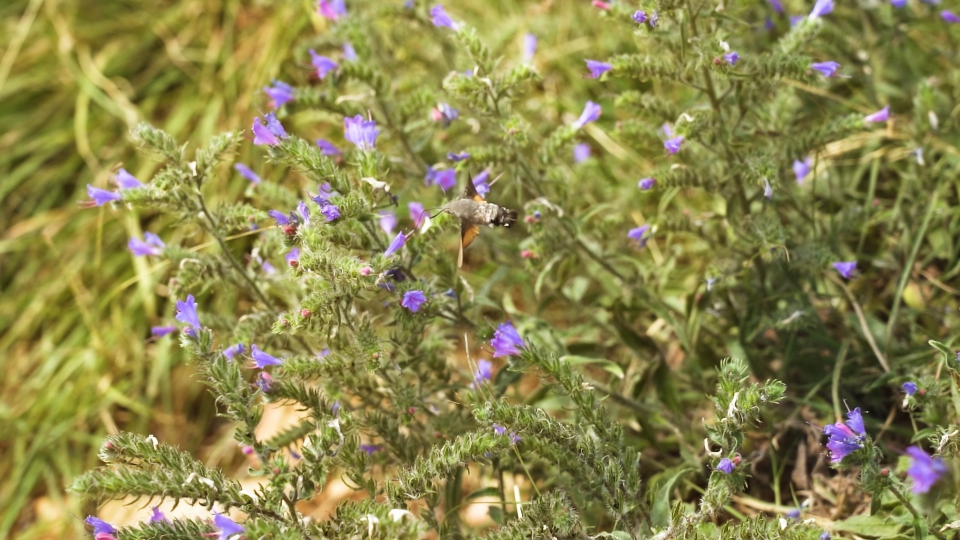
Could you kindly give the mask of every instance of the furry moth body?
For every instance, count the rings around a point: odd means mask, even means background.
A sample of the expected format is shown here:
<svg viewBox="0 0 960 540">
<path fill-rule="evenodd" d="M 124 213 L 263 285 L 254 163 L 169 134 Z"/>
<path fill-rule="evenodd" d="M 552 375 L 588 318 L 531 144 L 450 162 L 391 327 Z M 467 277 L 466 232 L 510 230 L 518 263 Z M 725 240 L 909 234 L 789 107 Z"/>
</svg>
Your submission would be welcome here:
<svg viewBox="0 0 960 540">
<path fill-rule="evenodd" d="M 480 225 L 510 227 L 516 222 L 518 215 L 517 211 L 509 209 L 487 202 L 478 194 L 473 183 L 472 178 L 468 178 L 466 188 L 462 197 L 452 201 L 443 207 L 443 210 L 458 218 L 461 226 L 461 239 L 458 260 L 458 267 L 462 267 L 463 257 L 463 250 L 469 246 L 480 232 Z"/>
</svg>

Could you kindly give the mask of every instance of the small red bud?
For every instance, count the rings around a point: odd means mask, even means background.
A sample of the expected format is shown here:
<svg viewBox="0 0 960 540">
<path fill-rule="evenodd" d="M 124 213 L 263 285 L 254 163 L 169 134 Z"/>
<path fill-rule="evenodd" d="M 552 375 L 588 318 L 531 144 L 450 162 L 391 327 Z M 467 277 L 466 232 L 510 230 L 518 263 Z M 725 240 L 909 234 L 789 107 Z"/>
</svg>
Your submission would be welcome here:
<svg viewBox="0 0 960 540">
<path fill-rule="evenodd" d="M 924 396 L 926 394 L 926 390 L 924 389 L 919 389 L 918 393 L 922 396 Z"/>
<path fill-rule="evenodd" d="M 742 459 L 740 455 L 738 454 L 736 454 L 731 460 L 734 465 L 738 465 L 741 463 Z"/>
<path fill-rule="evenodd" d="M 370 267 L 366 266 L 360 269 L 360 274 L 365 276 L 370 275 L 371 271 L 372 271 Z"/>
<path fill-rule="evenodd" d="M 412 415 L 415 414 L 416 410 L 415 407 L 409 407 L 407 412 Z"/>
<path fill-rule="evenodd" d="M 889 470 L 886 468 L 884 468 L 880 470 L 881 476 L 886 477 L 889 475 Z"/>
<path fill-rule="evenodd" d="M 281 319 L 280 322 L 282 326 L 289 326 L 290 324 L 289 320 L 285 319 Z"/>
<path fill-rule="evenodd" d="M 281 471 L 280 468 L 276 467 L 273 470 L 273 474 L 277 475 L 280 474 Z"/>
<path fill-rule="evenodd" d="M 293 260 L 288 261 L 288 265 L 293 268 L 295 268 L 299 266 L 299 261 L 295 259 L 291 259 Z"/>
<path fill-rule="evenodd" d="M 721 64 L 721 60 L 719 57 L 715 57 L 713 60 L 713 64 L 715 65 L 719 65 Z"/>
<path fill-rule="evenodd" d="M 528 250 L 523 250 L 520 252 L 520 256 L 525 259 L 529 259 L 534 257 L 534 255 L 532 251 Z"/>
<path fill-rule="evenodd" d="M 534 219 L 532 215 L 529 215 L 524 218 L 526 223 L 533 223 Z"/>
<path fill-rule="evenodd" d="M 372 358 L 375 359 L 380 359 L 381 355 L 379 352 L 375 352 L 372 354 Z"/>
<path fill-rule="evenodd" d="M 284 225 L 282 228 L 283 232 L 288 236 L 295 236 L 297 230 L 295 226 L 291 225 L 287 224 L 289 225 Z"/>
<path fill-rule="evenodd" d="M 114 448 L 115 448 L 113 443 L 108 441 L 105 445 L 104 445 L 107 450 L 114 450 Z"/>
<path fill-rule="evenodd" d="M 253 447 L 244 445 L 241 449 L 242 453 L 246 455 L 251 455 L 255 452 L 254 451 Z"/>
<path fill-rule="evenodd" d="M 311 312 L 311 311 L 307 309 L 303 309 L 300 311 L 301 317 L 306 318 L 310 317 L 312 313 Z"/>
</svg>

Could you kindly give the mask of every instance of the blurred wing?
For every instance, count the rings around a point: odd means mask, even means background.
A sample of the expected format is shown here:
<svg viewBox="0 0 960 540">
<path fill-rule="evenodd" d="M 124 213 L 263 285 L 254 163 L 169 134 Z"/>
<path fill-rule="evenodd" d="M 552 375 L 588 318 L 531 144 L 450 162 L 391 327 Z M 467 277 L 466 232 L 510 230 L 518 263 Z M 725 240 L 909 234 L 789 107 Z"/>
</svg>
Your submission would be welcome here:
<svg viewBox="0 0 960 540">
<path fill-rule="evenodd" d="M 463 248 L 466 249 L 480 233 L 480 227 L 476 224 L 471 224 L 461 220 L 461 243 Z"/>
<path fill-rule="evenodd" d="M 477 202 L 482 203 L 487 203 L 479 194 L 476 189 L 472 179 L 472 175 L 468 175 L 467 181 L 463 196 L 462 198 L 471 199 Z"/>
</svg>

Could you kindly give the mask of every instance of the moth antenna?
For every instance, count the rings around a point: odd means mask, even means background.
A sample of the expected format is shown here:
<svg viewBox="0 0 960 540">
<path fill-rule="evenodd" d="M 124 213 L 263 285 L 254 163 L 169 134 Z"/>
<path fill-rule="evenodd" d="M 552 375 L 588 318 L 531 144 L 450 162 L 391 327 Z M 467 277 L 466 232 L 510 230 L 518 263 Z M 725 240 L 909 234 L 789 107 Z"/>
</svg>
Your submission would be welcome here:
<svg viewBox="0 0 960 540">
<path fill-rule="evenodd" d="M 502 172 L 492 181 L 488 184 L 491 186 L 493 186 L 505 173 Z"/>
</svg>

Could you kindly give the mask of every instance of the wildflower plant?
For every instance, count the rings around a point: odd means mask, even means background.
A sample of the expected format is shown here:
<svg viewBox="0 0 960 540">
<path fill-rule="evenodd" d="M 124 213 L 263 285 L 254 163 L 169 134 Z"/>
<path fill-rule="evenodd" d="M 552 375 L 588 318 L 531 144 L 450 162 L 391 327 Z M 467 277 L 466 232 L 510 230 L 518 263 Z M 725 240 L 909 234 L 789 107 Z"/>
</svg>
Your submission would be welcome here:
<svg viewBox="0 0 960 540">
<path fill-rule="evenodd" d="M 829 533 L 808 523 L 745 516 L 732 506 L 744 490 L 769 495 L 785 509 L 773 429 L 800 433 L 783 401 L 802 402 L 782 381 L 821 393 L 828 379 L 837 393 L 845 366 L 861 369 L 857 381 L 906 390 L 909 398 L 947 391 L 933 371 L 894 372 L 888 359 L 917 349 L 902 326 L 932 324 L 915 309 L 901 311 L 910 271 L 897 275 L 881 241 L 885 212 L 911 212 L 902 201 L 926 198 L 920 228 L 926 230 L 952 192 L 942 176 L 953 166 L 943 140 L 957 141 L 947 103 L 956 79 L 929 80 L 917 73 L 899 83 L 915 94 L 913 101 L 879 82 L 843 32 L 862 8 L 819 0 L 792 26 L 761 2 L 732 6 L 682 1 L 594 3 L 577 13 L 602 20 L 609 36 L 570 65 L 537 57 L 546 37 L 519 32 L 509 47 L 454 6 L 321 0 L 314 15 L 325 30 L 299 35 L 282 74 L 263 82 L 263 110 L 246 133 L 224 133 L 200 148 L 188 147 L 147 123 L 133 129 L 132 140 L 161 167 L 150 179 L 117 173 L 118 190 L 88 186 L 88 206 L 156 212 L 175 224 L 180 235 L 158 230 L 130 240 L 131 253 L 167 261 L 170 319 L 156 335 L 175 336 L 235 430 L 238 452 L 249 456 L 256 490 L 166 443 L 127 432 L 108 437 L 99 454 L 106 465 L 76 479 L 71 489 L 97 501 L 135 496 L 151 504 L 167 499 L 204 505 L 210 518 L 159 519 L 119 528 L 91 521 L 98 534 L 119 538 L 294 538 L 547 537 L 686 538 L 747 537 L 821 538 Z M 821 410 L 823 453 L 841 475 L 859 466 L 859 484 L 878 512 L 889 501 L 921 537 L 939 534 L 950 513 L 924 513 L 909 497 L 949 484 L 947 459 L 956 456 L 960 430 L 931 427 L 958 423 L 946 402 L 923 407 L 929 437 L 944 443 L 904 449 L 913 463 L 899 476 L 871 434 L 867 403 L 829 422 L 838 411 Z M 480 197 L 525 215 L 518 231 L 485 231 L 456 268 L 460 223 L 439 209 L 470 182 Z M 341 477 L 364 496 L 342 501 L 330 519 L 309 520 L 298 505 L 319 497 L 333 477 Z M 547 112 L 532 99 L 561 67 L 578 71 L 588 90 L 559 98 Z M 267 439 L 257 435 L 266 407 L 294 405 L 304 416 Z M 459 510 L 488 495 L 489 532 L 465 524 Z M 879 304 L 866 280 L 897 290 L 883 322 L 860 307 Z M 863 12 L 881 32 L 897 33 L 894 5 Z M 888 209 L 874 206 L 889 176 L 910 184 Z M 222 182 L 238 174 L 253 184 L 241 200 L 223 198 Z M 260 162 L 233 163 L 239 146 L 254 146 Z M 926 166 L 905 158 L 905 147 L 929 147 Z M 928 10 L 917 26 L 936 28 L 939 20 Z M 908 270 L 917 260 L 917 248 L 904 252 Z M 880 163 L 878 149 L 903 159 Z M 854 184 L 838 184 L 844 166 Z M 872 83 L 877 91 L 846 95 Z M 751 439 L 768 441 L 755 453 Z"/>
</svg>

